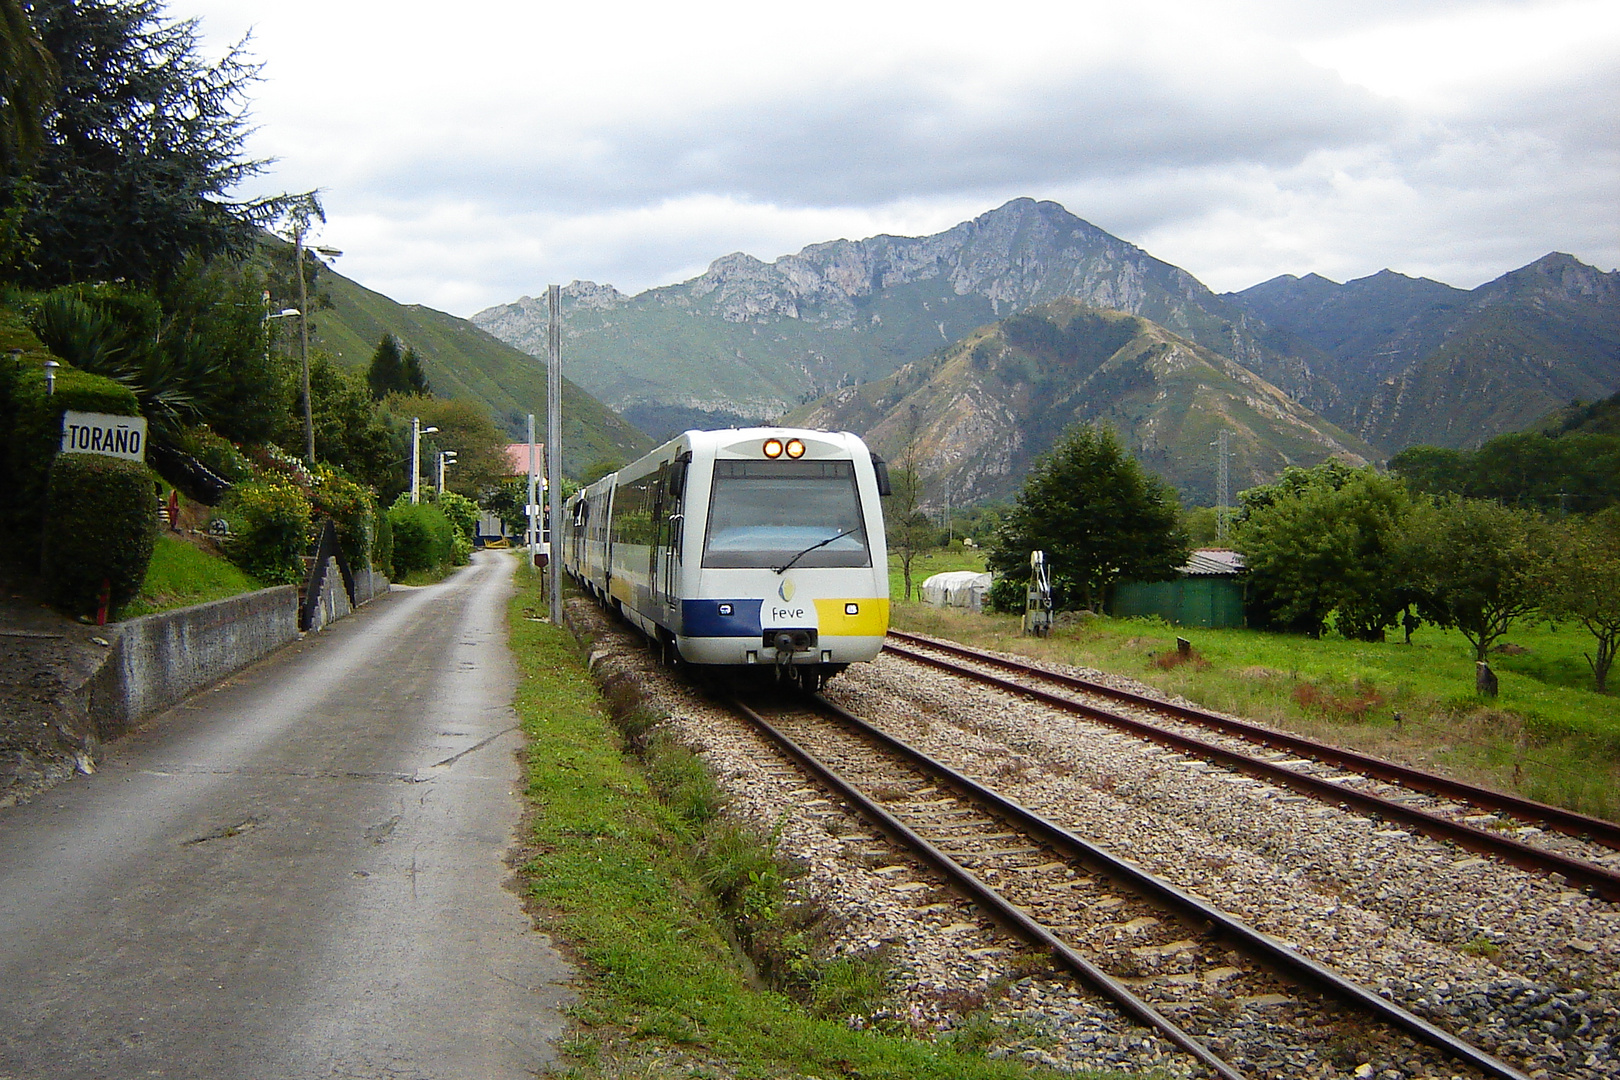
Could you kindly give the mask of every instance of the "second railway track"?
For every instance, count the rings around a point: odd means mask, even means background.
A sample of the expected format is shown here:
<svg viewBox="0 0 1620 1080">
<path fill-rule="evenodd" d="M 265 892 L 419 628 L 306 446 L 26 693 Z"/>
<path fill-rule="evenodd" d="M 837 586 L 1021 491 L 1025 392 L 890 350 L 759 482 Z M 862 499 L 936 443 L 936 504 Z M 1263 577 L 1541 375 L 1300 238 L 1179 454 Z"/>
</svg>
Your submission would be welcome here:
<svg viewBox="0 0 1620 1080">
<path fill-rule="evenodd" d="M 1185 705 L 1164 701 L 952 642 L 891 630 L 890 653 L 1084 715 L 1136 735 L 1335 804 L 1344 804 L 1525 869 L 1551 874 L 1609 900 L 1620 899 L 1620 825 L 1471 785 Z M 1519 824 L 1519 837 L 1546 828 L 1583 839 L 1576 853 L 1561 852 L 1467 820 L 1470 816 L 1500 825 L 1506 815 Z M 1413 794 L 1428 802 L 1445 799 L 1452 812 L 1413 805 Z M 1350 782 L 1362 777 L 1389 790 L 1379 791 Z M 1282 759 L 1260 753 L 1260 747 L 1283 751 Z M 1324 764 L 1336 770 L 1326 777 L 1313 770 Z M 988 666 L 1012 673 L 1011 677 L 985 671 Z"/>
</svg>

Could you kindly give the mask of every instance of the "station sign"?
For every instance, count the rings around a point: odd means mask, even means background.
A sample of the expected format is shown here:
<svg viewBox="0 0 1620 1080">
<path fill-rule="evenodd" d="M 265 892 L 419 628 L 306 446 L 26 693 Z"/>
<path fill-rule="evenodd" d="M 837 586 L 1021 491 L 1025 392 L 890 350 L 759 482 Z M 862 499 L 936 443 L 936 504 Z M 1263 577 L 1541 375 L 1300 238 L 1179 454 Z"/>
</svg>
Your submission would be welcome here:
<svg viewBox="0 0 1620 1080">
<path fill-rule="evenodd" d="M 147 439 L 147 420 L 143 417 L 70 411 L 64 411 L 61 453 L 89 453 L 140 461 L 144 459 Z"/>
</svg>

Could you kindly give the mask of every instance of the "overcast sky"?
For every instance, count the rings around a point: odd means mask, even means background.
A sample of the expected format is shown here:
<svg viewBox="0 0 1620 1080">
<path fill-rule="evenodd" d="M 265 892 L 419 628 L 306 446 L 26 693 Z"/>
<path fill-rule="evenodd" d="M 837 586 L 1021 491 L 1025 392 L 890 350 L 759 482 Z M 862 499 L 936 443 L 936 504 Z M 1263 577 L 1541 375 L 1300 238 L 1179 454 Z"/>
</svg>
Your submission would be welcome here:
<svg viewBox="0 0 1620 1080">
<path fill-rule="evenodd" d="M 1239 289 L 1282 273 L 1316 272 L 1341 281 L 1389 268 L 1469 288 L 1557 249 L 1609 270 L 1620 264 L 1620 1 L 1328 0 L 1071 0 L 1059 3 L 688 3 L 551 4 L 504 0 L 360 2 L 353 0 L 169 0 L 171 17 L 200 17 L 205 49 L 216 55 L 249 30 L 264 73 L 254 92 L 252 154 L 278 159 L 248 193 L 321 188 L 328 216 L 319 241 L 345 250 L 339 270 L 386 295 L 463 315 L 579 277 L 633 292 L 695 276 L 714 258 L 740 249 L 767 261 L 824 239 L 938 232 L 1020 195 L 1049 200 L 1195 275 L 1217 291 Z"/>
</svg>

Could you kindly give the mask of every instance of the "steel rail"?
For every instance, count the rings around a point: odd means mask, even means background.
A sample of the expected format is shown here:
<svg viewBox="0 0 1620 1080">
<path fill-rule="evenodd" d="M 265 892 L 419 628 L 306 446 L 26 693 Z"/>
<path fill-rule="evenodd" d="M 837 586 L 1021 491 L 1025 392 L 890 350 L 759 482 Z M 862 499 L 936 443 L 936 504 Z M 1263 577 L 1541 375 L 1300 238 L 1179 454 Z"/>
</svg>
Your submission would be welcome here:
<svg viewBox="0 0 1620 1080">
<path fill-rule="evenodd" d="M 1063 967 L 1113 1002 L 1135 1021 L 1157 1032 L 1226 1080 L 1247 1080 L 1246 1076 L 1222 1060 L 1154 1007 L 1094 965 L 964 867 L 860 791 L 752 709 L 734 699 L 729 703 L 811 774 L 892 839 L 918 855 L 1026 941 L 1048 950 Z"/>
<path fill-rule="evenodd" d="M 1430 836 L 1534 872 L 1560 874 L 1573 886 L 1589 889 L 1608 901 L 1620 900 L 1620 874 L 1597 865 L 1543 849 L 1332 781 L 1304 773 L 1196 738 L 1086 704 L 1069 697 L 965 667 L 943 659 L 891 644 L 887 649 L 912 660 L 967 677 L 1077 713 L 1175 749 L 1290 788 L 1326 802 L 1352 806 L 1368 814 L 1407 825 Z M 1157 709 L 1162 704 L 1145 698 L 1141 702 Z"/>
<path fill-rule="evenodd" d="M 1004 816 L 1063 854 L 1098 868 L 1105 874 L 1181 914 L 1194 924 L 1206 923 L 1251 954 L 1304 983 L 1368 1012 L 1451 1056 L 1502 1080 L 1529 1080 L 1525 1074 L 1295 950 L 1156 875 L 1110 853 L 1040 815 L 982 785 L 816 694 L 816 703 L 892 751 L 908 759 L 999 816 Z"/>
<path fill-rule="evenodd" d="M 1501 792 L 1494 791 L 1352 751 L 1187 706 L 1175 704 L 1009 658 L 997 656 L 953 642 L 891 629 L 888 636 L 918 645 L 1057 682 L 1073 688 L 1162 712 L 1192 723 L 1287 750 L 1293 754 L 1342 767 L 1433 795 L 1460 800 L 1620 849 L 1620 824 Z M 894 651 L 910 656 L 910 652 L 899 648 Z"/>
</svg>

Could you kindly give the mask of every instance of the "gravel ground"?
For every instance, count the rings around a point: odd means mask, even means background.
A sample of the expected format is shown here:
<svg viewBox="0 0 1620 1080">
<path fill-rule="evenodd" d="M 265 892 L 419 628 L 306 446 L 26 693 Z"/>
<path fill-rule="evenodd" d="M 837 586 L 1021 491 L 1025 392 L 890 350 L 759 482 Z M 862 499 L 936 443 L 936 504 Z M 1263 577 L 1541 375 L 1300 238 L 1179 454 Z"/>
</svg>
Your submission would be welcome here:
<svg viewBox="0 0 1620 1080">
<path fill-rule="evenodd" d="M 889 656 L 835 679 L 828 697 L 955 767 L 1238 916 L 1476 1044 L 1515 1060 L 1534 1076 L 1620 1077 L 1620 909 L 1547 880 L 1155 747 L 1050 708 Z M 899 962 L 899 1015 L 922 1029 L 949 1024 L 971 1004 L 987 999 L 993 1019 L 1007 1029 L 1000 1052 L 1064 1068 L 1161 1068 L 1194 1075 L 1192 1063 L 1066 980 L 1038 976 L 1022 951 L 949 893 L 915 888 L 878 872 L 875 835 L 806 785 L 786 782 L 792 773 L 758 735 L 655 666 L 644 646 L 585 603 L 572 611 L 597 637 L 592 662 L 637 675 L 648 703 L 704 757 L 731 795 L 733 810 L 766 830 L 779 829 L 781 851 L 810 868 L 803 885 L 844 922 L 842 947 L 853 952 L 888 944 Z M 1291 1075 L 1400 1078 L 1438 1075 L 1416 1060 L 1367 1062 L 1351 1045 L 1325 1046 L 1318 1061 L 1297 1063 Z"/>
</svg>

